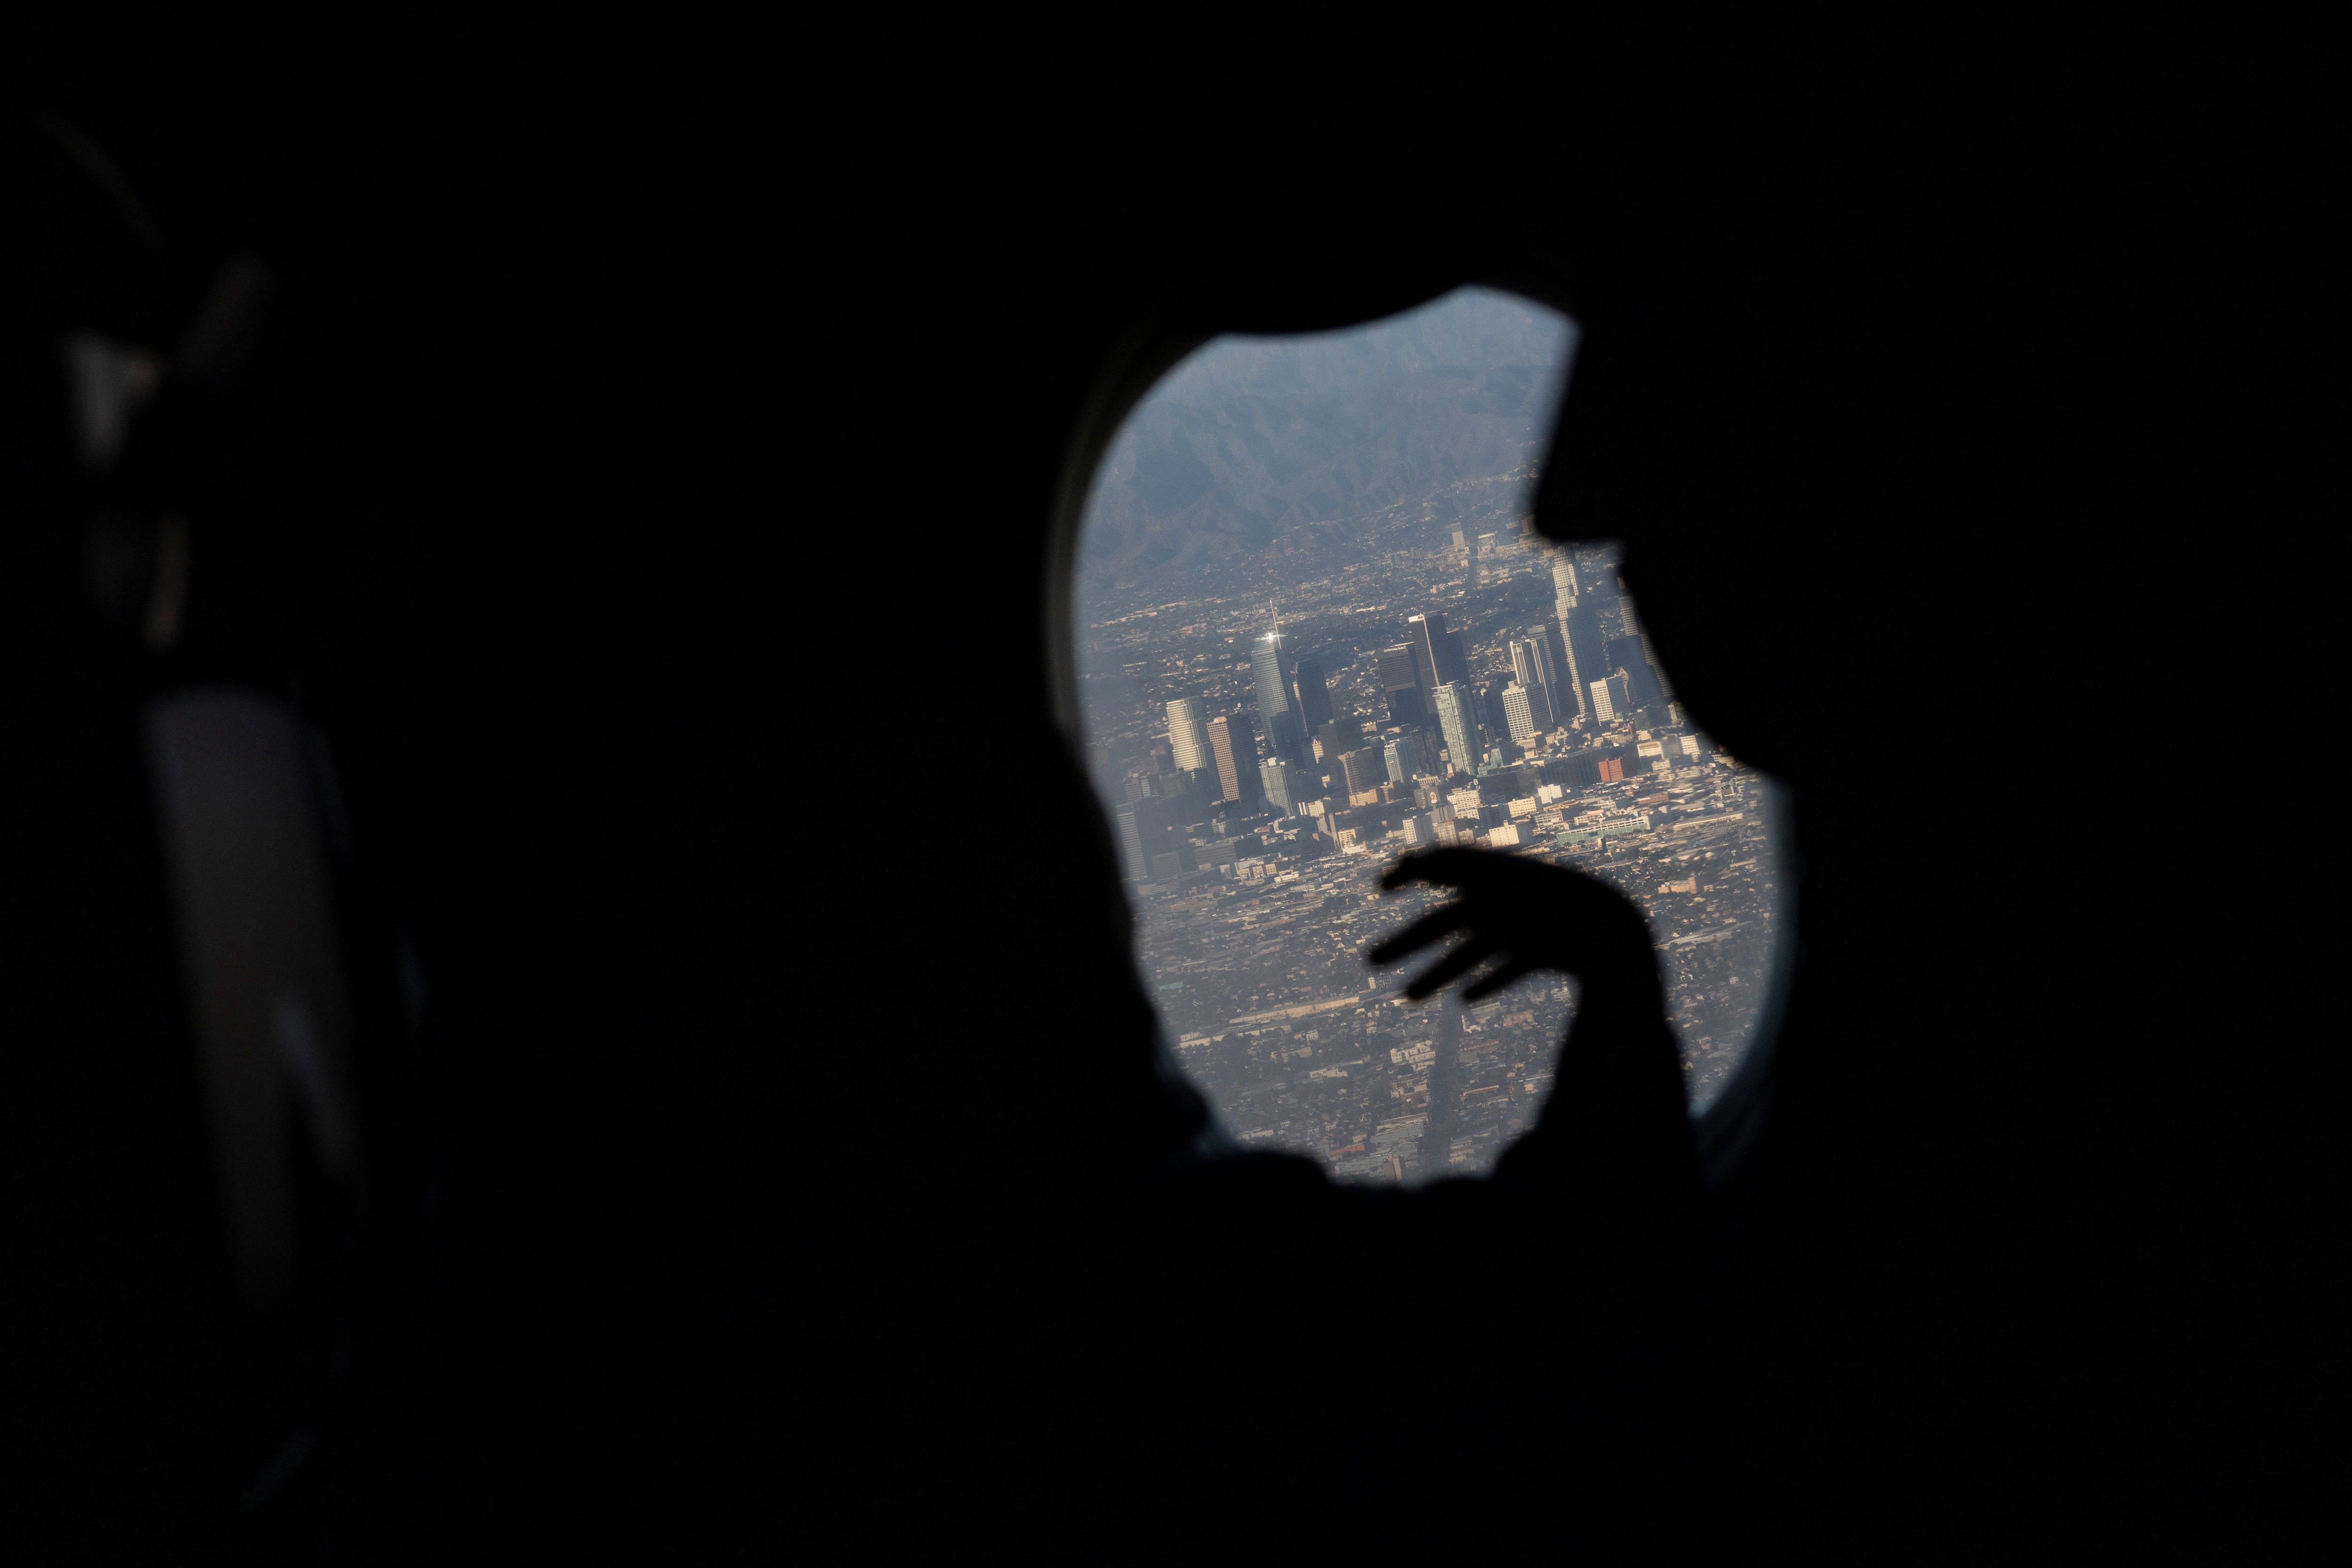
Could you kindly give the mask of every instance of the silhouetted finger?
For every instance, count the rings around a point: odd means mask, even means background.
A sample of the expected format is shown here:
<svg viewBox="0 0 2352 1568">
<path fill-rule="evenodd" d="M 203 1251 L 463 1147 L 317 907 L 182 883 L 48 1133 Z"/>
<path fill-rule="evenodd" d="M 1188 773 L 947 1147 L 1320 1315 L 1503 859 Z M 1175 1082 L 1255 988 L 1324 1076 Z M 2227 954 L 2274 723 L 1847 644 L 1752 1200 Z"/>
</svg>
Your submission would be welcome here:
<svg viewBox="0 0 2352 1568">
<path fill-rule="evenodd" d="M 1371 948 L 1366 956 L 1376 966 L 1392 963 L 1462 928 L 1471 918 L 1464 904 L 1456 903 L 1443 906 Z"/>
<path fill-rule="evenodd" d="M 1465 1002 L 1475 1002 L 1502 990 L 1517 980 L 1542 967 L 1537 962 L 1524 958 L 1514 958 L 1492 973 L 1483 977 L 1464 990 L 1463 998 Z"/>
<path fill-rule="evenodd" d="M 1498 950 L 1493 942 L 1474 938 L 1461 945 L 1412 980 L 1406 988 L 1405 994 L 1411 999 L 1424 999 L 1486 961 Z"/>
</svg>

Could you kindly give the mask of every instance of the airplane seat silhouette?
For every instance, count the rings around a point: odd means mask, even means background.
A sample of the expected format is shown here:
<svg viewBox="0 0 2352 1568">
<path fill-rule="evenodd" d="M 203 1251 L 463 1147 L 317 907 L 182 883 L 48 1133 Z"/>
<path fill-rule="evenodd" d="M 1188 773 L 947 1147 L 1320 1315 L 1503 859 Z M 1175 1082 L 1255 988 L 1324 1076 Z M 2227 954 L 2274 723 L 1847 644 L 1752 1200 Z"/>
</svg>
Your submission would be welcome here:
<svg viewBox="0 0 2352 1568">
<path fill-rule="evenodd" d="M 103 149 L 65 122 L 16 120 L 7 133 L 8 188 L 25 224 L 5 288 L 7 480 L 16 522 L 5 545 L 12 751 L 10 1005 L 16 1019 L 5 1112 L 35 1377 L 19 1418 L 55 1439 L 20 1478 L 26 1510 L 79 1514 L 92 1545 L 164 1542 L 300 1553 L 329 1524 L 372 1440 L 360 1414 L 413 1281 L 403 1232 L 415 1193 L 414 1045 L 396 930 L 352 833 L 327 736 L 289 699 L 282 598 L 306 587 L 269 533 L 279 500 L 241 464 L 284 469 L 270 424 L 287 323 L 271 320 L 268 272 L 251 256 L 181 254 Z"/>
</svg>

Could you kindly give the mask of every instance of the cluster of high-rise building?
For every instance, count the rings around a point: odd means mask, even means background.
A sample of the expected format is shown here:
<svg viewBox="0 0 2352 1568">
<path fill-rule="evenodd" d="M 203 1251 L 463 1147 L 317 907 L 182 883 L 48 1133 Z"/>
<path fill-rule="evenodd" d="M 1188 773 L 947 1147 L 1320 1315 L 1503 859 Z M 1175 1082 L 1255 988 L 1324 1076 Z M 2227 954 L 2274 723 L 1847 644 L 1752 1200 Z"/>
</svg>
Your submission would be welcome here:
<svg viewBox="0 0 2352 1568">
<path fill-rule="evenodd" d="M 1576 557 L 1563 551 L 1552 563 L 1557 638 L 1548 637 L 1553 669 L 1559 674 L 1550 692 L 1556 701 L 1573 702 L 1576 713 L 1595 727 L 1603 727 L 1646 708 L 1663 707 L 1672 701 L 1672 692 L 1627 595 L 1612 574 L 1585 568 L 1581 582 Z"/>
<path fill-rule="evenodd" d="M 1494 779 L 1516 768 L 1531 800 L 1538 789 L 1587 786 L 1689 759 L 1663 755 L 1670 742 L 1645 733 L 1630 747 L 1620 732 L 1639 722 L 1662 731 L 1681 722 L 1629 600 L 1604 560 L 1583 565 L 1564 552 L 1553 562 L 1554 617 L 1507 641 L 1508 669 L 1483 682 L 1474 678 L 1460 632 L 1435 609 L 1409 616 L 1403 641 L 1371 653 L 1379 695 L 1373 715 L 1336 715 L 1323 660 L 1295 652 L 1278 625 L 1251 641 L 1245 695 L 1213 713 L 1200 695 L 1167 699 L 1165 768 L 1132 782 L 1116 825 L 1127 876 L 1152 883 L 1199 870 L 1199 855 L 1171 839 L 1172 829 L 1213 818 L 1237 823 L 1269 813 L 1343 848 L 1381 807 L 1381 831 L 1402 832 L 1406 844 L 1460 841 L 1475 812 L 1454 810 L 1452 783 Z M 1507 824 L 1477 822 L 1485 842 Z M 1506 832 L 1501 846 L 1525 841 Z"/>
</svg>

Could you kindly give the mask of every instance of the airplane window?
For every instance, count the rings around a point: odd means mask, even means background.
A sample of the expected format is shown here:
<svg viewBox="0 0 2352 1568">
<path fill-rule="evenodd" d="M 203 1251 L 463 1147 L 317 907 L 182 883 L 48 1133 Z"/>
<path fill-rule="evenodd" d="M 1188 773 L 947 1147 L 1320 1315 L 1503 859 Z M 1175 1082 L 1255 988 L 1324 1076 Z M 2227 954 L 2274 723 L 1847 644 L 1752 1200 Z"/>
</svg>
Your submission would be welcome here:
<svg viewBox="0 0 2352 1568">
<path fill-rule="evenodd" d="M 1108 810 L 1137 918 L 1137 956 L 1175 1056 L 1240 1144 L 1309 1155 L 1339 1178 L 1393 1183 L 1484 1172 L 1538 1113 L 1573 1002 L 1570 982 L 1538 975 L 1466 1009 L 1454 990 L 1422 1005 L 1402 999 L 1402 983 L 1429 959 L 1375 973 L 1364 951 L 1437 901 L 1426 892 L 1381 895 L 1377 880 L 1400 854 L 1426 844 L 1471 844 L 1580 865 L 1620 887 L 1648 914 L 1660 947 L 1694 1114 L 1707 1111 L 1759 1036 L 1787 921 L 1785 849 L 1768 778 L 1738 763 L 1688 723 L 1602 539 L 1559 548 L 1530 532 L 1534 481 L 1576 346 L 1572 321 L 1517 297 L 1466 288 L 1408 314 L 1338 334 L 1215 340 L 1168 373 L 1125 420 L 1094 476 L 1077 541 L 1075 630 L 1088 763 Z"/>
</svg>

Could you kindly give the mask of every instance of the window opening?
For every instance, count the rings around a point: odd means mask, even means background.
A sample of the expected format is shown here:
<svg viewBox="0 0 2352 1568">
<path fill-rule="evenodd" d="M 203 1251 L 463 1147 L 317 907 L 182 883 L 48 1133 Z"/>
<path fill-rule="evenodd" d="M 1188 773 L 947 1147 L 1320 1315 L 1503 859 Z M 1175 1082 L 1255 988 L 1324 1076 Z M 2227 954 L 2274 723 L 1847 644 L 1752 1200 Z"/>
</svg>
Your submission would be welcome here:
<svg viewBox="0 0 2352 1568">
<path fill-rule="evenodd" d="M 1095 473 L 1079 531 L 1074 626 L 1088 765 L 1108 810 L 1135 910 L 1137 961 L 1177 1060 L 1239 1143 L 1307 1155 L 1340 1178 L 1396 1183 L 1485 1171 L 1538 1113 L 1573 1003 L 1570 982 L 1538 975 L 1468 1009 L 1454 989 L 1423 1005 L 1402 1000 L 1402 983 L 1428 959 L 1376 972 L 1363 954 L 1443 896 L 1424 889 L 1381 896 L 1377 880 L 1402 853 L 1429 844 L 1468 844 L 1580 865 L 1632 896 L 1655 933 L 1695 1116 L 1712 1106 L 1756 1041 L 1783 943 L 1788 882 L 1771 784 L 1689 725 L 1603 539 L 1557 546 L 1532 532 L 1533 488 L 1577 340 L 1569 319 L 1509 294 L 1464 288 L 1415 311 L 1341 333 L 1214 340 L 1177 366 L 1129 413 Z"/>
</svg>

